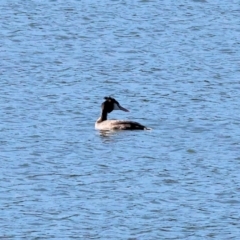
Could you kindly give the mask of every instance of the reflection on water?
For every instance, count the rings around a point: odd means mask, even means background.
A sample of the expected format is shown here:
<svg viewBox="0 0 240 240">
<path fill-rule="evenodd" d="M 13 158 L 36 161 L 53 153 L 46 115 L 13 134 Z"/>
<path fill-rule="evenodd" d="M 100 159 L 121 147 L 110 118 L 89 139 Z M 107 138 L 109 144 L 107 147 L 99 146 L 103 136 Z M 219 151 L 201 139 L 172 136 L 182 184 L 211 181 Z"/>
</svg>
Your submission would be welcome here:
<svg viewBox="0 0 240 240">
<path fill-rule="evenodd" d="M 99 133 L 100 136 L 105 137 L 110 137 L 120 131 L 112 130 L 100 130 Z"/>
<path fill-rule="evenodd" d="M 97 130 L 95 131 L 99 133 L 96 134 L 99 135 L 103 141 L 104 142 L 112 142 L 116 141 L 116 138 L 114 138 L 114 134 L 115 135 L 120 133 L 120 131 L 114 130 L 103 130 L 97 131 Z"/>
</svg>

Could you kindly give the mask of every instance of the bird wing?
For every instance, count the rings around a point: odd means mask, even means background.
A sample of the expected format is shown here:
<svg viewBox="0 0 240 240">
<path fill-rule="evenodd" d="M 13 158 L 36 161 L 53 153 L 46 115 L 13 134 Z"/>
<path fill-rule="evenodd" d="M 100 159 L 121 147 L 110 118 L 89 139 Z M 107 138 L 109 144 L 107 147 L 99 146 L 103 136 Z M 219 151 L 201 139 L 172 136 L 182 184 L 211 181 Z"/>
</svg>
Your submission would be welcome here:
<svg viewBox="0 0 240 240">
<path fill-rule="evenodd" d="M 117 130 L 142 130 L 147 129 L 146 127 L 137 122 L 130 121 L 126 120 L 110 120 L 111 122 L 112 129 Z"/>
</svg>

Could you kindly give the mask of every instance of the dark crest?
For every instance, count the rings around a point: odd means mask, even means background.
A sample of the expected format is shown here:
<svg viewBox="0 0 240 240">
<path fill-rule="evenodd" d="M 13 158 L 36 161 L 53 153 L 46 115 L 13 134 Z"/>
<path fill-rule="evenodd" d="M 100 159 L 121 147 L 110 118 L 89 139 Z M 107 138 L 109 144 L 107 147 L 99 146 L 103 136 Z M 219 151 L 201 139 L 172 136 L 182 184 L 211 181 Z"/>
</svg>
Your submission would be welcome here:
<svg viewBox="0 0 240 240">
<path fill-rule="evenodd" d="M 110 102 L 114 100 L 115 100 L 115 99 L 109 96 L 110 97 L 104 97 L 104 99 Z"/>
</svg>

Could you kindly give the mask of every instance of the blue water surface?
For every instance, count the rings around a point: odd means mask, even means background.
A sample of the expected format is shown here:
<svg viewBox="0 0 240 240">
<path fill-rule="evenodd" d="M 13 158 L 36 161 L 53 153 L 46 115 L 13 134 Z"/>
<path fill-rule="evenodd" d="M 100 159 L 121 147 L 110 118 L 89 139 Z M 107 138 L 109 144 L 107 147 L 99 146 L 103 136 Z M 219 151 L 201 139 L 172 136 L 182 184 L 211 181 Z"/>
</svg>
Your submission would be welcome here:
<svg viewBox="0 0 240 240">
<path fill-rule="evenodd" d="M 1 184 L 0 201 L 1 210 L 0 223 L 0 239 L 147 239 L 236 239 L 240 239 L 240 154 L 240 102 L 239 98 L 240 82 L 240 47 L 239 1 L 173 0 L 152 1 L 148 0 L 128 1 L 119 0 L 109 1 L 62 0 L 22 1 L 2 0 L 0 4 L 0 100 L 0 180 Z M 104 96 L 114 96 L 130 113 L 116 111 L 110 114 L 110 118 L 135 120 L 153 129 L 149 131 L 98 132 L 94 128 L 94 124 L 100 113 L 100 108 Z"/>
</svg>

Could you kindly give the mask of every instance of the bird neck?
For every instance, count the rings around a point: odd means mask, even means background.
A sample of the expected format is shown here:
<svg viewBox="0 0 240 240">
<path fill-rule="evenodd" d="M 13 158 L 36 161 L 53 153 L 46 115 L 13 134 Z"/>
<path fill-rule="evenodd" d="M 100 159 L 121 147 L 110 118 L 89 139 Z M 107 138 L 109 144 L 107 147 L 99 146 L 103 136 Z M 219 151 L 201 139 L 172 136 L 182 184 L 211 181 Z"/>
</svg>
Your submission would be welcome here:
<svg viewBox="0 0 240 240">
<path fill-rule="evenodd" d="M 107 114 L 108 114 L 106 110 L 103 109 L 100 117 L 98 120 L 98 122 L 101 122 L 107 120 Z"/>
</svg>

